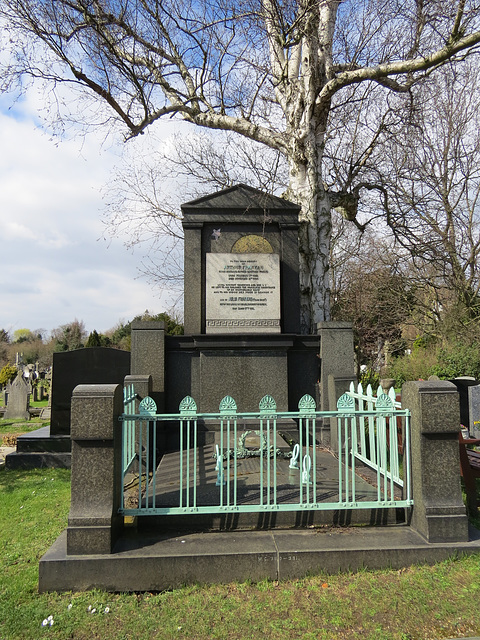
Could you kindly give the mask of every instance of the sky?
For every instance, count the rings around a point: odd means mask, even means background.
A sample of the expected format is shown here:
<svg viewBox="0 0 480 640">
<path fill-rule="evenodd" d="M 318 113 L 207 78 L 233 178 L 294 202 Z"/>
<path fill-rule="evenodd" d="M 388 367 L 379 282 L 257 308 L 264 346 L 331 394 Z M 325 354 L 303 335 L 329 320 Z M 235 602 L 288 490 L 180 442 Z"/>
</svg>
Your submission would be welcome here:
<svg viewBox="0 0 480 640">
<path fill-rule="evenodd" d="M 37 116 L 38 97 L 28 97 L 11 108 L 9 97 L 0 99 L 0 327 L 12 334 L 20 328 L 51 330 L 76 319 L 84 322 L 87 331 L 103 332 L 113 327 L 120 321 L 129 321 L 147 309 L 153 313 L 168 311 L 172 304 L 172 297 L 166 292 L 161 293 L 140 276 L 141 252 L 128 250 L 120 238 L 108 238 L 101 217 L 105 207 L 101 191 L 112 178 L 112 172 L 120 158 L 121 140 L 104 142 L 104 132 L 65 137 L 61 140 L 53 138 L 43 128 Z"/>
</svg>

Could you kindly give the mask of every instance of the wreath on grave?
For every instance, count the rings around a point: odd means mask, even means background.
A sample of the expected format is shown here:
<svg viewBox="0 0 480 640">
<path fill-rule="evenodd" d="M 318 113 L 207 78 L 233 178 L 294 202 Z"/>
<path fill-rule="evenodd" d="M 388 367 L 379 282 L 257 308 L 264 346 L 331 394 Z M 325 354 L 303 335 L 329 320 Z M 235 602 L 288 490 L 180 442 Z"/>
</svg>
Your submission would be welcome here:
<svg viewBox="0 0 480 640">
<path fill-rule="evenodd" d="M 276 457 L 288 459 L 292 457 L 292 452 L 285 452 L 273 445 L 268 446 L 267 437 L 265 433 L 257 430 L 249 430 L 242 433 L 238 440 L 238 448 L 227 450 L 221 457 L 228 460 L 236 456 L 238 460 L 251 457 L 260 457 L 262 453 L 268 457 L 273 457 L 275 453 Z M 247 448 L 246 443 L 247 437 L 253 434 L 257 435 L 261 440 L 259 448 Z M 213 457 L 217 457 L 215 453 Z"/>
</svg>

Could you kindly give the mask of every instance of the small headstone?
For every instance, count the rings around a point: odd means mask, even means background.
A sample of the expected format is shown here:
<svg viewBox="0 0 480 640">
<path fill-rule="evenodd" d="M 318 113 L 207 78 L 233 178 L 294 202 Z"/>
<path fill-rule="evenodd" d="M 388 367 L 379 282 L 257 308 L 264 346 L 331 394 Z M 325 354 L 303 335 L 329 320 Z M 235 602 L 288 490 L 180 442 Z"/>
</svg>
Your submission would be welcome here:
<svg viewBox="0 0 480 640">
<path fill-rule="evenodd" d="M 480 385 L 477 385 L 468 387 L 469 427 L 470 434 L 475 438 L 480 438 Z"/>
<path fill-rule="evenodd" d="M 459 394 L 460 412 L 460 421 L 462 425 L 468 429 L 471 435 L 473 435 L 473 419 L 471 416 L 469 396 L 470 397 L 469 389 L 475 386 L 478 386 L 478 381 L 474 378 L 465 376 L 456 378 L 450 381 L 456 386 Z"/>
<path fill-rule="evenodd" d="M 13 382 L 9 385 L 8 402 L 4 417 L 8 419 L 21 419 L 30 420 L 30 415 L 28 409 L 29 394 L 28 383 L 24 380 L 21 370 Z"/>
</svg>

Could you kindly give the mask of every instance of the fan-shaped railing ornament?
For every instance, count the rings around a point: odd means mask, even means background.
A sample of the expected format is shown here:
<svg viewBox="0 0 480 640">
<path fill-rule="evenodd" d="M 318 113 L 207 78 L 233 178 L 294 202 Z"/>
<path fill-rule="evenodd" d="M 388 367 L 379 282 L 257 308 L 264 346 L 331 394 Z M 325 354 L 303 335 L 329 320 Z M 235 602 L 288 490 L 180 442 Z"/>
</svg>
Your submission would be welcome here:
<svg viewBox="0 0 480 640">
<path fill-rule="evenodd" d="M 266 395 L 260 400 L 259 407 L 261 413 L 275 413 L 277 405 L 275 399 L 270 395 Z"/>
<path fill-rule="evenodd" d="M 337 407 L 338 411 L 344 412 L 355 411 L 355 400 L 348 393 L 344 393 L 337 402 Z"/>
<path fill-rule="evenodd" d="M 316 403 L 313 397 L 309 394 L 305 394 L 300 400 L 298 404 L 298 408 L 301 413 L 310 413 L 315 412 L 316 408 Z"/>
<path fill-rule="evenodd" d="M 229 396 L 225 396 L 220 402 L 219 409 L 221 414 L 233 414 L 237 412 L 237 405 L 233 397 Z"/>
<path fill-rule="evenodd" d="M 157 413 L 157 406 L 155 402 L 151 397 L 148 396 L 141 400 L 139 407 L 139 415 L 145 415 L 152 416 Z"/>
<path fill-rule="evenodd" d="M 192 415 L 196 414 L 197 410 L 197 405 L 194 399 L 190 396 L 186 396 L 181 401 L 179 406 L 179 410 L 181 415 Z"/>
<path fill-rule="evenodd" d="M 388 412 L 393 411 L 394 405 L 392 399 L 386 393 L 381 393 L 377 398 L 376 406 L 376 410 Z"/>
</svg>

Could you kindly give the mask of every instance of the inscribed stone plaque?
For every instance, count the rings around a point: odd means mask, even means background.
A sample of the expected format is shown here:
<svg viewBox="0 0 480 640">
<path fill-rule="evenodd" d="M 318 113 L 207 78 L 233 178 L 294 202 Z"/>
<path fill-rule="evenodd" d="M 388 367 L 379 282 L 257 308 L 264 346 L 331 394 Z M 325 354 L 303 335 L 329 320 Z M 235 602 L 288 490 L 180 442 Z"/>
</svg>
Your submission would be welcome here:
<svg viewBox="0 0 480 640">
<path fill-rule="evenodd" d="M 206 333 L 280 333 L 280 267 L 278 254 L 267 254 L 249 253 L 239 254 L 207 253 L 206 258 Z"/>
</svg>

